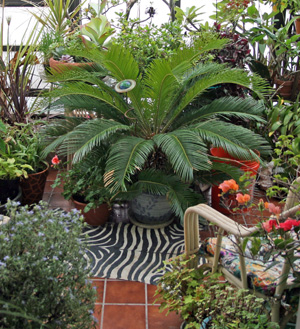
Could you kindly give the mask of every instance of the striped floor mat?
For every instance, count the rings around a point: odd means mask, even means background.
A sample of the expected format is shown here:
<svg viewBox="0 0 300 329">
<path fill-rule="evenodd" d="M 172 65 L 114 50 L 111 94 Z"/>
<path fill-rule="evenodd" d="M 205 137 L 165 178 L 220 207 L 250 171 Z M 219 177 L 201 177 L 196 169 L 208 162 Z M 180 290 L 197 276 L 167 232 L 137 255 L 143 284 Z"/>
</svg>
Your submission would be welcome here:
<svg viewBox="0 0 300 329">
<path fill-rule="evenodd" d="M 87 254 L 92 270 L 93 276 L 105 278 L 122 279 L 132 281 L 138 281 L 153 284 L 157 282 L 158 278 L 162 275 L 163 271 L 158 271 L 163 265 L 163 261 L 180 254 L 184 249 L 184 239 L 183 228 L 176 224 L 172 224 L 164 228 L 158 229 L 146 229 L 130 224 L 119 223 L 117 224 L 107 224 L 102 227 L 90 227 L 85 231 L 88 248 Z"/>
</svg>

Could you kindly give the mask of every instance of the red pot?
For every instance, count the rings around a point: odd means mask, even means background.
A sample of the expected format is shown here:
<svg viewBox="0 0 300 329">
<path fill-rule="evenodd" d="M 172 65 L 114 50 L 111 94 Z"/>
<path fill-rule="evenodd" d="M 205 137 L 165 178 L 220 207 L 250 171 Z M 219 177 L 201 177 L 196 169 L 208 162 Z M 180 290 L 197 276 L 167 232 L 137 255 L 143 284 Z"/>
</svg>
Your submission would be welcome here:
<svg viewBox="0 0 300 329">
<path fill-rule="evenodd" d="M 260 164 L 258 161 L 252 160 L 242 160 L 236 159 L 228 154 L 225 150 L 220 147 L 218 148 L 211 148 L 211 154 L 216 157 L 225 158 L 229 161 L 223 160 L 213 160 L 215 161 L 222 162 L 237 167 L 245 172 L 250 172 L 252 180 L 251 184 L 247 188 L 252 200 L 254 191 L 256 177 Z M 218 185 L 213 185 L 212 188 L 212 207 L 222 213 L 227 215 L 232 214 L 230 210 L 238 206 L 238 204 L 235 198 L 228 199 L 225 206 L 219 195 L 221 191 L 218 187 Z M 250 209 L 244 208 L 241 212 L 246 212 Z M 260 154 L 257 152 L 258 156 Z"/>
<path fill-rule="evenodd" d="M 80 210 L 85 220 L 89 225 L 96 226 L 104 225 L 108 220 L 110 213 L 109 207 L 106 203 L 100 204 L 97 208 L 89 210 L 88 212 L 84 212 L 84 208 L 86 207 L 86 203 L 84 203 L 77 201 L 72 198 L 72 200 L 74 204 L 76 209 Z"/>
</svg>

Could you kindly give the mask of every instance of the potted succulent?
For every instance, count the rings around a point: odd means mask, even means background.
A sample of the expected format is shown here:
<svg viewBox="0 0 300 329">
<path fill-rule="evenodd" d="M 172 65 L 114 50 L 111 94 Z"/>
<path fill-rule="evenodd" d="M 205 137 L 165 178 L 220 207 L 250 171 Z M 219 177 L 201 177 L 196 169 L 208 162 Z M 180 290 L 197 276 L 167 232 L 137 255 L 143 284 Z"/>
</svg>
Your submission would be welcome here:
<svg viewBox="0 0 300 329">
<path fill-rule="evenodd" d="M 76 55 L 81 52 L 83 53 L 95 48 L 102 49 L 106 49 L 108 45 L 107 39 L 115 32 L 107 19 L 103 14 L 98 17 L 94 17 L 87 23 L 81 26 L 66 38 L 62 39 L 60 43 L 52 45 L 49 50 L 54 55 L 49 60 L 49 64 L 51 68 L 60 71 L 65 68 L 71 68 L 75 66 L 87 68 L 93 64 L 93 62 L 88 62 L 84 56 Z"/>
<path fill-rule="evenodd" d="M 205 267 L 201 268 L 189 268 L 189 262 L 193 262 L 195 256 L 188 257 L 182 255 L 165 262 L 164 273 L 160 279 L 155 294 L 157 298 L 156 302 L 160 302 L 160 311 L 167 310 L 167 314 L 173 312 L 179 313 L 184 321 L 181 327 L 186 329 L 190 328 L 194 329 L 225 328 L 267 328 L 271 329 L 280 328 L 277 324 L 270 322 L 268 312 L 267 303 L 270 302 L 256 296 L 245 289 L 236 289 L 226 282 L 217 274 L 212 275 L 205 272 Z"/>
<path fill-rule="evenodd" d="M 27 175 L 21 177 L 20 185 L 22 190 L 22 204 L 29 204 L 37 203 L 42 200 L 44 190 L 49 170 L 49 166 L 45 159 L 43 152 L 44 148 L 39 131 L 40 122 L 36 121 L 30 123 L 11 126 L 7 125 L 6 138 L 6 144 L 7 152 L 16 159 L 18 163 L 28 166 Z"/>
<path fill-rule="evenodd" d="M 96 292 L 91 283 L 88 279 L 90 275 L 90 269 L 84 256 L 85 252 L 85 244 L 80 237 L 84 226 L 82 217 L 75 209 L 68 213 L 55 209 L 51 209 L 43 202 L 30 209 L 26 206 L 21 207 L 15 202 L 8 202 L 7 213 L 11 220 L 0 226 L 0 310 L 0 328 L 22 328 L 26 329 L 37 328 L 75 328 L 86 329 L 95 328 L 95 321 L 93 315 L 96 296 Z"/>
<path fill-rule="evenodd" d="M 111 204 L 110 204 L 112 196 L 107 188 L 104 187 L 103 176 L 104 169 L 103 164 L 103 159 L 99 159 L 94 162 L 87 160 L 74 164 L 72 166 L 69 170 L 61 171 L 59 172 L 55 181 L 52 187 L 56 187 L 63 184 L 63 190 L 62 194 L 66 200 L 72 200 L 76 208 L 82 212 L 86 222 L 91 225 L 96 226 L 105 224 L 107 222 L 110 212 Z"/>
</svg>

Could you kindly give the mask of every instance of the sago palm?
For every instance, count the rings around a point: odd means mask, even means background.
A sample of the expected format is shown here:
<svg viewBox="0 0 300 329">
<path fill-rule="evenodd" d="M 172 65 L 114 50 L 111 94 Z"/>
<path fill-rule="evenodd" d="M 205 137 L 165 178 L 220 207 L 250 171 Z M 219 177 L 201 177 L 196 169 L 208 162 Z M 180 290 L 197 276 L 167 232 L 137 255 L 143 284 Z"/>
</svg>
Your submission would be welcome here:
<svg viewBox="0 0 300 329">
<path fill-rule="evenodd" d="M 266 87 L 262 79 L 256 76 L 249 76 L 245 71 L 234 69 L 212 62 L 202 63 L 197 60 L 203 52 L 224 46 L 224 40 L 218 40 L 200 49 L 200 45 L 180 50 L 172 58 L 155 60 L 142 76 L 139 71 L 138 65 L 129 50 L 113 47 L 106 52 L 95 53 L 90 57 L 97 63 L 102 65 L 117 82 L 129 79 L 136 81 L 136 87 L 125 94 L 120 94 L 113 88 L 105 84 L 96 72 L 88 72 L 81 69 L 65 71 L 61 74 L 54 74 L 51 80 L 60 82 L 60 87 L 53 91 L 52 96 L 58 99 L 56 103 L 61 104 L 70 109 L 83 109 L 95 113 L 97 118 L 92 119 L 67 117 L 54 123 L 48 127 L 47 132 L 50 142 L 45 152 L 55 149 L 65 153 L 70 152 L 74 154 L 73 162 L 79 161 L 95 148 L 103 143 L 110 144 L 110 149 L 106 165 L 105 184 L 112 192 L 126 191 L 133 181 L 137 181 L 137 185 L 158 194 L 167 193 L 171 199 L 175 211 L 179 216 L 189 204 L 186 200 L 187 194 L 181 198 L 177 193 L 183 186 L 188 187 L 193 180 L 195 171 L 211 171 L 212 163 L 209 156 L 209 147 L 213 145 L 222 147 L 235 156 L 246 159 L 256 155 L 252 150 L 257 149 L 262 154 L 268 152 L 267 143 L 262 137 L 243 127 L 230 123 L 231 117 L 260 121 L 263 105 L 249 96 L 244 99 L 229 97 L 215 100 L 198 108 L 193 108 L 192 101 L 196 98 L 205 97 L 205 92 L 211 87 L 225 83 L 235 83 L 254 91 L 258 96 L 266 92 Z M 172 184 L 155 176 L 155 170 L 167 177 L 171 177 Z M 137 175 L 143 171 L 143 177 L 139 180 Z"/>
</svg>

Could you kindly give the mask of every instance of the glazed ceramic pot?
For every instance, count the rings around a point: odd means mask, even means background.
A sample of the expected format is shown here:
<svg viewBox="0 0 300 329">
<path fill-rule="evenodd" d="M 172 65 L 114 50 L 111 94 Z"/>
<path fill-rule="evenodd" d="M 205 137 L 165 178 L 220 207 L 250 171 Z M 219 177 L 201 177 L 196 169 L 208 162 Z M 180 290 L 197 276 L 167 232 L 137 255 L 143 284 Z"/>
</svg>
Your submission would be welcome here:
<svg viewBox="0 0 300 329">
<path fill-rule="evenodd" d="M 172 210 L 170 204 L 165 196 L 159 196 L 146 193 L 142 193 L 130 202 L 129 211 L 130 219 L 132 223 L 139 226 L 148 228 L 157 228 L 166 226 L 170 224 L 173 220 L 174 215 Z"/>
<path fill-rule="evenodd" d="M 46 182 L 48 174 L 49 174 L 49 165 L 45 163 L 46 168 L 43 170 L 37 173 L 30 174 L 29 173 L 28 178 L 24 179 L 21 180 L 20 184 L 22 191 L 22 205 L 31 205 L 37 203 L 42 200 Z"/>
</svg>

